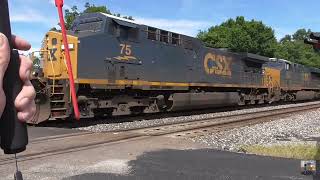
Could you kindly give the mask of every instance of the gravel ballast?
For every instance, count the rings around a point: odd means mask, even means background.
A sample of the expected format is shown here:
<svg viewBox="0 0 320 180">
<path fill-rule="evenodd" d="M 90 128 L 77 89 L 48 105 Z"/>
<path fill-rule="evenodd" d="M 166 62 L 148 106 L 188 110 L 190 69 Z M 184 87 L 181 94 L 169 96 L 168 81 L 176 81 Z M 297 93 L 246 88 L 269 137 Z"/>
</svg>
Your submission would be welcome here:
<svg viewBox="0 0 320 180">
<path fill-rule="evenodd" d="M 304 111 L 303 112 L 295 113 L 291 116 L 272 121 L 254 125 L 237 128 L 211 134 L 203 134 L 200 136 L 191 138 L 191 141 L 205 145 L 205 147 L 210 147 L 214 149 L 258 154 L 265 155 L 269 155 L 273 156 L 273 154 L 262 154 L 258 152 L 251 151 L 249 150 L 256 147 L 260 148 L 267 147 L 276 150 L 276 148 L 288 147 L 289 155 L 282 156 L 281 154 L 274 156 L 294 158 L 301 156 L 290 155 L 291 148 L 304 146 L 308 147 L 317 145 L 320 146 L 320 109 Z M 204 114 L 154 119 L 141 119 L 138 121 L 109 124 L 108 122 L 91 126 L 77 128 L 78 130 L 82 130 L 94 132 L 114 132 L 133 129 L 159 126 L 164 125 L 205 119 L 210 118 L 251 113 L 269 110 L 309 105 L 314 104 L 319 104 L 319 102 L 310 102 L 306 103 L 272 106 L 246 109 L 224 112 Z"/>
<path fill-rule="evenodd" d="M 197 120 L 202 120 L 207 118 L 211 118 L 225 116 L 242 114 L 269 110 L 276 109 L 281 109 L 290 107 L 294 107 L 307 105 L 314 104 L 319 104 L 319 102 L 307 102 L 309 103 L 304 103 L 284 105 L 272 106 L 255 108 L 238 110 L 225 112 L 213 113 L 197 115 L 182 116 L 176 117 L 171 117 L 156 119 L 142 119 L 145 117 L 141 117 L 140 121 L 129 122 L 117 123 L 109 124 L 107 119 L 105 123 L 100 123 L 96 125 L 78 128 L 74 129 L 89 131 L 94 132 L 107 132 L 128 130 L 132 129 L 157 126 L 169 124 L 187 122 Z M 246 131 L 240 131 L 236 134 L 234 133 L 239 131 L 234 131 L 229 135 L 237 137 Z M 282 125 L 279 125 L 280 130 L 281 129 Z M 298 123 L 301 120 L 297 120 Z M 248 127 L 249 129 L 254 127 Z M 211 144 L 208 140 L 208 144 Z M 275 121 L 271 123 L 276 123 Z M 269 128 L 273 129 L 272 127 Z"/>
<path fill-rule="evenodd" d="M 320 109 L 316 110 L 308 111 L 295 114 L 293 116 L 261 124 L 257 124 L 252 126 L 248 126 L 217 133 L 213 134 L 208 134 L 204 136 L 200 137 L 192 138 L 193 141 L 203 143 L 213 148 L 218 149 L 234 151 L 241 151 L 242 147 L 255 145 L 268 146 L 278 145 L 301 144 L 310 144 L 314 145 L 316 142 L 316 140 L 320 140 Z"/>
</svg>

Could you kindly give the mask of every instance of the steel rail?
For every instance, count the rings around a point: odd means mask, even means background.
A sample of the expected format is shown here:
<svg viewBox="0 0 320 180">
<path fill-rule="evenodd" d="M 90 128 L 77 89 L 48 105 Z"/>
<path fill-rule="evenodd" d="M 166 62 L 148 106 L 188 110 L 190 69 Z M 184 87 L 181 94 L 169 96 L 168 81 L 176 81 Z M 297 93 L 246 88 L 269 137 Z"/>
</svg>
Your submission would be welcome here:
<svg viewBox="0 0 320 180">
<path fill-rule="evenodd" d="M 257 112 L 252 112 L 239 114 L 235 114 L 228 116 L 223 116 L 193 120 L 192 122 L 183 122 L 155 127 L 149 127 L 123 131 L 102 133 L 88 133 L 88 132 L 65 135 L 39 139 L 30 143 L 34 143 L 34 149 L 26 152 L 19 157 L 20 162 L 56 155 L 69 153 L 91 149 L 107 145 L 107 144 L 118 143 L 135 140 L 149 138 L 153 136 L 165 136 L 170 135 L 179 136 L 183 136 L 183 134 L 189 135 L 196 132 L 203 131 L 204 134 L 211 131 L 207 129 L 212 127 L 211 132 L 222 131 L 228 129 L 269 121 L 273 118 L 288 115 L 292 116 L 293 113 L 299 113 L 303 111 L 308 111 L 320 108 L 320 103 L 316 103 L 314 104 L 304 105 L 279 109 L 274 109 Z M 0 166 L 14 162 L 14 157 L 7 157 L 0 156 Z M 56 143 L 62 143 L 61 146 L 57 146 Z"/>
</svg>

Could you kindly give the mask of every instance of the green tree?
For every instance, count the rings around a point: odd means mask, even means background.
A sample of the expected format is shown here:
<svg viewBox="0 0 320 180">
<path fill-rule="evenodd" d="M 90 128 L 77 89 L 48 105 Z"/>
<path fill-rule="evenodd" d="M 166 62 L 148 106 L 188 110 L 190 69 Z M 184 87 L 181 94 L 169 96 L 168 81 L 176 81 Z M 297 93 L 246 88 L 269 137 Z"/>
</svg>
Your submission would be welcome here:
<svg viewBox="0 0 320 180">
<path fill-rule="evenodd" d="M 39 57 L 35 56 L 33 58 L 33 66 L 35 69 L 39 69 L 41 65 L 41 62 L 39 61 L 41 61 Z"/>
<path fill-rule="evenodd" d="M 302 29 L 298 29 L 293 35 L 287 35 L 283 38 L 279 42 L 277 50 L 275 54 L 275 57 L 288 60 L 292 62 L 293 62 L 309 66 L 317 67 L 320 68 L 320 55 L 319 53 L 314 51 L 312 46 L 304 44 L 304 39 L 308 37 L 311 32 L 311 30 Z"/>
<path fill-rule="evenodd" d="M 52 28 L 48 31 L 53 31 L 60 32 L 62 30 L 59 30 L 55 27 Z"/>
<path fill-rule="evenodd" d="M 304 29 L 298 29 L 292 36 L 292 40 L 295 41 L 302 41 L 307 38 L 309 38 L 307 37 L 311 34 L 311 30 L 309 28 L 308 30 Z"/>
<path fill-rule="evenodd" d="M 292 41 L 292 36 L 290 35 L 285 35 L 285 37 L 284 37 L 280 40 L 280 44 L 281 43 L 289 41 Z"/>
<path fill-rule="evenodd" d="M 80 15 L 79 11 L 78 13 L 78 7 L 76 6 L 74 6 L 70 9 L 66 9 L 65 12 L 65 20 L 66 28 L 69 29 L 71 28 L 72 24 L 76 17 Z"/>
<path fill-rule="evenodd" d="M 208 47 L 217 48 L 227 48 L 235 52 L 248 52 L 270 57 L 274 56 L 277 46 L 277 41 L 275 37 L 273 29 L 267 26 L 260 21 L 251 20 L 247 22 L 243 16 L 240 16 L 235 19 L 230 19 L 217 26 L 213 26 L 206 31 L 200 31 L 197 37 L 203 41 Z"/>
<path fill-rule="evenodd" d="M 95 6 L 93 3 L 91 6 L 91 4 L 87 2 L 85 5 L 85 11 L 84 9 L 83 13 L 93 13 L 100 12 L 108 14 L 111 14 L 110 10 L 105 6 Z"/>
</svg>

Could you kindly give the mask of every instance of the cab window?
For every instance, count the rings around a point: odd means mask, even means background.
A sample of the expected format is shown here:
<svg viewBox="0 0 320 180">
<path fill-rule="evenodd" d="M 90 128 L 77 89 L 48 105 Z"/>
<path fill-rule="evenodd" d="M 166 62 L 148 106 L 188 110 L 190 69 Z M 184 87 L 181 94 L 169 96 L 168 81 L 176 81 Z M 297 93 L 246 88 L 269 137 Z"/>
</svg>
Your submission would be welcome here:
<svg viewBox="0 0 320 180">
<path fill-rule="evenodd" d="M 56 38 L 53 38 L 51 44 L 53 45 L 51 46 L 56 46 L 58 42 Z"/>
<path fill-rule="evenodd" d="M 160 33 L 160 41 L 165 43 L 169 43 L 169 32 L 167 31 L 161 30 Z"/>
<path fill-rule="evenodd" d="M 116 23 L 111 23 L 109 27 L 109 34 L 110 34 L 114 36 L 123 40 L 136 41 L 138 41 L 139 37 L 139 28 L 134 28 L 120 25 Z"/>
<path fill-rule="evenodd" d="M 173 45 L 180 45 L 180 35 L 175 33 L 172 33 L 172 41 L 171 41 Z"/>
<path fill-rule="evenodd" d="M 148 27 L 148 32 L 147 30 L 148 35 L 148 39 L 156 41 L 157 39 L 157 29 L 156 28 Z"/>
<path fill-rule="evenodd" d="M 291 69 L 291 65 L 288 63 L 285 64 L 285 69 L 288 71 L 292 70 Z"/>
</svg>

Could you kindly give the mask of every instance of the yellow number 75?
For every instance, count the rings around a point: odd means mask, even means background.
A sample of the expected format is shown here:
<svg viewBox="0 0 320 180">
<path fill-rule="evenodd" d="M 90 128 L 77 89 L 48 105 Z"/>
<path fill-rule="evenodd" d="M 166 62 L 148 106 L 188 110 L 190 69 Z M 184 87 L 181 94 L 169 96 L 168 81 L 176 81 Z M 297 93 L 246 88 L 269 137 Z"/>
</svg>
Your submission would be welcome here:
<svg viewBox="0 0 320 180">
<path fill-rule="evenodd" d="M 120 54 L 124 54 L 125 52 L 125 55 L 130 56 L 132 54 L 131 45 L 121 44 L 120 43 L 121 50 Z"/>
</svg>

